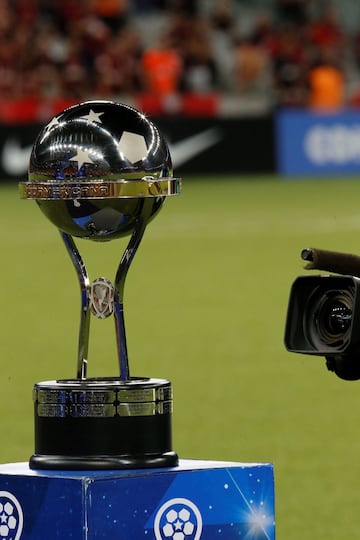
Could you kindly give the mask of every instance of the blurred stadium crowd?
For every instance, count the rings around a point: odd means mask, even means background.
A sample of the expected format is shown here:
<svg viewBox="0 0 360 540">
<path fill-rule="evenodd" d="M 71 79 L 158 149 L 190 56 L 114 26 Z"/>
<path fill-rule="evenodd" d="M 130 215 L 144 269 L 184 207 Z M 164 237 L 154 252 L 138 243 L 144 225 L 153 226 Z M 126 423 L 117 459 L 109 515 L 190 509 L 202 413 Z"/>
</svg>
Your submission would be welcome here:
<svg viewBox="0 0 360 540">
<path fill-rule="evenodd" d="M 194 93 L 218 93 L 236 96 L 264 96 L 274 105 L 339 107 L 345 104 L 358 104 L 357 88 L 360 75 L 360 24 L 351 31 L 341 21 L 334 5 L 308 0 L 270 0 L 262 2 L 241 0 L 0 0 L 0 100 L 31 98 L 51 99 L 61 97 L 77 100 L 92 98 L 111 98 L 139 93 L 148 93 L 164 97 L 183 92 Z"/>
</svg>

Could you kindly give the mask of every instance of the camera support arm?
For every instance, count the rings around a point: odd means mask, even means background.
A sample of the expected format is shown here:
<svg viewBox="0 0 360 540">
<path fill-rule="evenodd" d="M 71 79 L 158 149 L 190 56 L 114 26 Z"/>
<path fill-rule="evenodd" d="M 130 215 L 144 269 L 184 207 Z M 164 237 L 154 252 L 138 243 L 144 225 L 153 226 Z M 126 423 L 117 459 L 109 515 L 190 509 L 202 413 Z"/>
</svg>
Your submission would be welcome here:
<svg viewBox="0 0 360 540">
<path fill-rule="evenodd" d="M 360 277 L 360 256 L 351 254 L 325 250 L 314 248 L 304 248 L 301 253 L 301 258 L 308 263 L 304 266 L 306 270 L 321 270 L 344 275 L 351 275 L 356 277 Z"/>
</svg>

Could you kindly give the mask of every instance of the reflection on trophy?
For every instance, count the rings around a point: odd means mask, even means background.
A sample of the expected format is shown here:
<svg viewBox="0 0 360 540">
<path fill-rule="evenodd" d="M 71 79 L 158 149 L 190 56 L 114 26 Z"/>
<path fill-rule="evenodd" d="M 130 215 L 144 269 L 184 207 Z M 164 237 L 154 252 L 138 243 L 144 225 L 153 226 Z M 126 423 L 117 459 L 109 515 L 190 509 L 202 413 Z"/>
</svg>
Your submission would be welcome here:
<svg viewBox="0 0 360 540">
<path fill-rule="evenodd" d="M 171 427 L 172 411 L 172 384 L 167 380 L 130 376 L 125 330 L 123 301 L 125 278 L 148 223 L 162 207 L 167 197 L 180 192 L 180 179 L 173 177 L 171 159 L 166 142 L 155 125 L 140 112 L 126 105 L 105 101 L 91 101 L 67 109 L 50 121 L 40 133 L 34 145 L 30 160 L 28 182 L 20 182 L 20 194 L 22 198 L 35 200 L 42 211 L 59 230 L 78 276 L 81 295 L 81 310 L 76 378 L 36 383 L 34 390 L 35 420 L 35 452 L 30 461 L 30 467 L 36 469 L 102 469 L 173 466 L 177 464 L 178 458 L 172 447 Z M 120 377 L 87 378 L 89 329 L 91 313 L 99 319 L 114 315 Z M 91 282 L 73 236 L 100 242 L 115 239 L 129 235 L 130 239 L 120 261 L 113 283 L 105 277 L 100 277 Z"/>
</svg>

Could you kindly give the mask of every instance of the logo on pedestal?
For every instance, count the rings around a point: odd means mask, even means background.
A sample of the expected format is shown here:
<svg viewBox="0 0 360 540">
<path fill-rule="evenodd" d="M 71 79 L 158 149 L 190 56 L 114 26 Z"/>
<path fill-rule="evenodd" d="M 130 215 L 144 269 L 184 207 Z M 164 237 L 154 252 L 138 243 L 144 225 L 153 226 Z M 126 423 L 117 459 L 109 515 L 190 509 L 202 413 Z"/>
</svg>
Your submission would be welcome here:
<svg viewBox="0 0 360 540">
<path fill-rule="evenodd" d="M 155 516 L 154 525 L 154 531 L 156 540 L 199 540 L 202 532 L 202 519 L 200 511 L 194 503 L 187 499 L 183 498 L 175 498 L 168 501 L 162 505 Z"/>
<path fill-rule="evenodd" d="M 0 491 L 0 540 L 20 540 L 23 527 L 23 512 L 20 504 L 16 497 L 9 492 L 5 491 Z"/>
</svg>

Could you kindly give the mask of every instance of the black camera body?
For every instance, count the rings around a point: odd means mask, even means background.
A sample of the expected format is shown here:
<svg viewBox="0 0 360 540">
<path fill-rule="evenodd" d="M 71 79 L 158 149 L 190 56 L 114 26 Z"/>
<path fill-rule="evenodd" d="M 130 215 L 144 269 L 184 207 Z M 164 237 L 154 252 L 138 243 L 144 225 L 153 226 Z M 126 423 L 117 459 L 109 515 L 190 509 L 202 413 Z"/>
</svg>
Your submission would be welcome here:
<svg viewBox="0 0 360 540">
<path fill-rule="evenodd" d="M 297 277 L 291 288 L 286 321 L 285 336 L 285 345 L 288 351 L 299 353 L 326 357 L 327 368 L 343 379 L 348 380 L 360 379 L 360 278 L 348 275 L 311 275 Z"/>
</svg>

